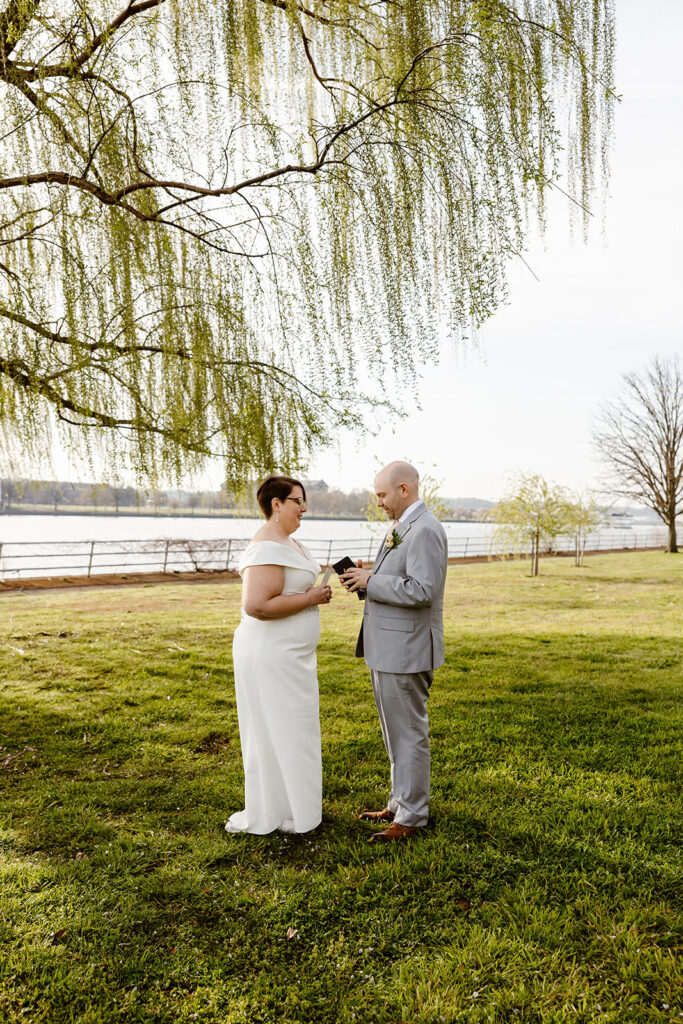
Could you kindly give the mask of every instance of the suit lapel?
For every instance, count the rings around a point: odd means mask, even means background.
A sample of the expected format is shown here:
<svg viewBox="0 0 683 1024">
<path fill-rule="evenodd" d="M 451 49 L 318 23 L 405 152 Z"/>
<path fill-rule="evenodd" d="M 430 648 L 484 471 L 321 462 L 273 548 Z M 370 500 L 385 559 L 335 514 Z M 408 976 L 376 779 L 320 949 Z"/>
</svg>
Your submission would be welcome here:
<svg viewBox="0 0 683 1024">
<path fill-rule="evenodd" d="M 410 515 L 407 520 L 399 524 L 396 530 L 400 542 L 409 531 L 413 523 L 427 508 L 423 501 L 416 508 Z M 372 572 L 373 574 L 377 571 L 389 549 L 386 544 L 384 539 L 382 545 L 374 564 Z"/>
<path fill-rule="evenodd" d="M 381 545 L 374 562 L 372 571 L 373 575 L 377 570 L 382 560 L 386 554 L 388 550 L 386 546 L 386 536 L 382 539 Z"/>
</svg>

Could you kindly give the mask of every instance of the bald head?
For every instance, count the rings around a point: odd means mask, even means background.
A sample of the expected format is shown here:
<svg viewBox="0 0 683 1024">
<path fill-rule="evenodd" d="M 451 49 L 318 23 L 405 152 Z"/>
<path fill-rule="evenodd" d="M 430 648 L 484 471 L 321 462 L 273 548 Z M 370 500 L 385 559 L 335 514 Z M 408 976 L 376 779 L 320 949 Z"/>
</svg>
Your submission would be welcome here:
<svg viewBox="0 0 683 1024">
<path fill-rule="evenodd" d="M 412 465 L 404 461 L 397 460 L 390 463 L 380 471 L 380 475 L 387 474 L 388 482 L 393 486 L 397 486 L 403 483 L 414 491 L 415 497 L 413 500 L 417 499 L 419 486 L 419 473 Z"/>
<path fill-rule="evenodd" d="M 381 470 L 375 479 L 375 491 L 379 507 L 383 509 L 390 519 L 398 519 L 403 512 L 419 498 L 419 473 L 412 465 L 404 461 L 397 460 L 390 463 Z"/>
</svg>

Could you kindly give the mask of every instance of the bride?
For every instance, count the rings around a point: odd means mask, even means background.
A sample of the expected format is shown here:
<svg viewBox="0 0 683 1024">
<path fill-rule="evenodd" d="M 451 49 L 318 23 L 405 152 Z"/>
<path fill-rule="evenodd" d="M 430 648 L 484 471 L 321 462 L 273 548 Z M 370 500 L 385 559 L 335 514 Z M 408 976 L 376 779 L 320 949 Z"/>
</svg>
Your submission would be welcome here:
<svg viewBox="0 0 683 1024">
<path fill-rule="evenodd" d="M 265 834 L 277 829 L 288 832 L 308 832 L 321 822 L 322 778 L 316 649 L 320 633 L 318 605 L 331 601 L 331 587 L 314 585 L 320 566 L 293 536 L 306 509 L 306 492 L 301 482 L 286 476 L 271 476 L 261 484 L 256 496 L 266 520 L 245 551 L 238 567 L 243 580 L 242 619 L 234 635 L 233 650 L 236 697 L 245 780 L 245 809 L 232 815 L 225 827 L 227 831 Z"/>
</svg>

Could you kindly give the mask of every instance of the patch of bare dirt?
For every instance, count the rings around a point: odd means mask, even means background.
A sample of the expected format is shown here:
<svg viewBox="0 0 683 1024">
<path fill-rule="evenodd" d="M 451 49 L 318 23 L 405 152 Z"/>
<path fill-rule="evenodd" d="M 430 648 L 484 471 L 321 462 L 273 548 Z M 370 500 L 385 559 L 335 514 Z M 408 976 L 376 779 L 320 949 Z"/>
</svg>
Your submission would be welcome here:
<svg viewBox="0 0 683 1024">
<path fill-rule="evenodd" d="M 0 581 L 0 595 L 4 593 L 31 592 L 38 590 L 71 589 L 78 588 L 82 589 L 107 586 L 138 586 L 151 583 L 188 583 L 192 584 L 234 582 L 239 581 L 239 574 L 232 570 L 210 570 L 194 572 L 109 574 L 85 576 L 43 577 Z"/>
<path fill-rule="evenodd" d="M 232 744 L 230 738 L 217 732 L 212 731 L 205 737 L 195 749 L 196 753 L 201 753 L 218 754 L 222 752 Z"/>
</svg>

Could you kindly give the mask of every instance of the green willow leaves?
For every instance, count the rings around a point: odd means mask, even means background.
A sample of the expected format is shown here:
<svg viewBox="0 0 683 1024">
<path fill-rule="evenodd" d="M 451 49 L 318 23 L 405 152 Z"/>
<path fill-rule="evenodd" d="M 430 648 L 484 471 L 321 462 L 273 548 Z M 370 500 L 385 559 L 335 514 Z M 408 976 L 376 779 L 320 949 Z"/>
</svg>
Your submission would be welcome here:
<svg viewBox="0 0 683 1024">
<path fill-rule="evenodd" d="M 418 365 L 435 357 L 438 335 L 448 329 L 456 337 L 486 320 L 505 296 L 506 261 L 523 248 L 527 214 L 543 212 L 544 193 L 560 174 L 559 154 L 564 146 L 570 186 L 579 203 L 587 205 L 605 176 L 612 104 L 612 0 L 395 0 L 377 3 L 354 0 L 97 0 L 6 0 L 0 18 L 0 93 L 3 114 L 0 165 L 0 419 L 9 449 L 36 456 L 47 449 L 54 429 L 82 452 L 99 452 L 145 476 L 183 474 L 219 455 L 232 485 L 270 469 L 301 467 L 313 447 L 329 442 L 342 426 L 361 426 L 367 415 L 360 390 L 372 403 L 414 381 Z"/>
</svg>

